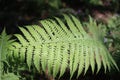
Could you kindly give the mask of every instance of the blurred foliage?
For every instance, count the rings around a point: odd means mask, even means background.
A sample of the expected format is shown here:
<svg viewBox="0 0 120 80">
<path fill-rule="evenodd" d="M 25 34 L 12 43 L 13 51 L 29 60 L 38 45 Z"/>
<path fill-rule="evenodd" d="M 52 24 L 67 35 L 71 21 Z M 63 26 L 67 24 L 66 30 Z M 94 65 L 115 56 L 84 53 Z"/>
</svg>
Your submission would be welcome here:
<svg viewBox="0 0 120 80">
<path fill-rule="evenodd" d="M 118 66 L 120 70 L 120 16 L 118 15 L 119 16 L 114 16 L 110 19 L 108 20 L 108 24 L 106 30 L 106 34 L 107 32 L 106 37 L 106 42 L 110 52 L 115 60 L 117 61 L 115 62 L 119 65 Z M 109 72 L 110 77 L 112 78 L 113 75 L 115 78 L 113 78 L 117 80 L 117 78 L 120 74 L 120 72 L 117 72 L 117 71 L 113 69 L 111 72 L 110 74 Z"/>
<path fill-rule="evenodd" d="M 7 61 L 7 57 L 6 57 L 8 54 L 8 48 L 14 40 L 10 40 L 11 36 L 7 35 L 5 29 L 4 29 L 2 33 L 0 35 L 0 80 L 19 80 L 19 77 L 12 72 L 9 72 L 8 69 L 10 66 L 9 67 L 9 62 Z"/>
<path fill-rule="evenodd" d="M 107 25 L 103 27 L 103 32 L 105 36 L 105 42 L 107 46 L 108 47 L 110 52 L 113 56 L 115 59 L 117 63 L 119 68 L 120 68 L 120 61 L 119 63 L 120 59 L 120 16 L 118 15 L 116 16 L 114 16 L 109 19 Z"/>
<path fill-rule="evenodd" d="M 19 80 L 19 77 L 17 76 L 13 73 L 6 73 L 8 74 L 4 74 L 4 77 L 3 75 L 1 79 L 4 80 Z"/>
<path fill-rule="evenodd" d="M 106 31 L 107 29 L 106 33 L 107 32 L 109 33 L 105 36 L 109 39 L 110 39 L 111 42 L 109 42 L 113 44 L 111 46 L 115 48 L 111 50 L 111 51 L 115 53 L 120 52 L 120 16 L 113 16 L 112 18 L 108 20 L 108 23 Z"/>
</svg>

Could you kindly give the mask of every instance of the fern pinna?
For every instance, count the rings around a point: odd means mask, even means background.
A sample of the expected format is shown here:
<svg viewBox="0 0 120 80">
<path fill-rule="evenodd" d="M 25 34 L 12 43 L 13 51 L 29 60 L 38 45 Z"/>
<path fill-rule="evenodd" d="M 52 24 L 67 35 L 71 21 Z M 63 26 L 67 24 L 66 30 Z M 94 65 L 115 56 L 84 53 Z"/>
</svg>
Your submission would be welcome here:
<svg viewBox="0 0 120 80">
<path fill-rule="evenodd" d="M 29 70 L 33 64 L 37 70 L 40 71 L 46 71 L 47 68 L 48 72 L 48 73 L 54 77 L 59 74 L 59 77 L 61 77 L 65 72 L 67 68 L 70 70 L 70 78 L 72 78 L 72 77 L 77 70 L 77 78 L 83 72 L 85 74 L 90 66 L 91 66 L 92 71 L 94 74 L 96 67 L 95 69 L 95 65 L 97 65 L 97 71 L 98 73 L 103 64 L 103 66 L 106 72 L 107 69 L 110 70 L 112 66 L 113 67 L 115 66 L 118 70 L 118 68 L 115 62 L 104 45 L 100 38 L 102 36 L 99 34 L 99 31 L 96 23 L 90 19 L 90 22 L 85 26 L 88 26 L 90 31 L 93 32 L 92 31 L 96 30 L 96 32 L 97 33 L 91 34 L 95 37 L 92 37 L 86 32 L 82 26 L 83 26 L 79 21 L 78 19 L 71 15 L 64 15 L 65 20 L 67 25 L 64 24 L 59 18 L 55 17 L 54 21 L 53 19 L 41 20 L 40 22 L 42 25 L 42 27 L 37 25 L 27 26 L 23 28 L 21 26 L 20 29 L 23 34 L 24 35 L 18 34 L 15 35 L 19 41 L 12 44 L 13 45 L 9 48 L 11 53 L 9 53 L 15 57 L 13 58 L 19 58 L 21 62 L 22 61 L 26 61 L 27 64 L 29 68 Z"/>
<path fill-rule="evenodd" d="M 19 80 L 19 77 L 12 72 L 11 69 L 9 72 L 10 64 L 9 62 L 8 64 L 7 57 L 8 53 L 9 55 L 9 48 L 14 41 L 15 40 L 11 40 L 11 35 L 7 35 L 5 28 L 0 35 L 0 80 Z"/>
</svg>

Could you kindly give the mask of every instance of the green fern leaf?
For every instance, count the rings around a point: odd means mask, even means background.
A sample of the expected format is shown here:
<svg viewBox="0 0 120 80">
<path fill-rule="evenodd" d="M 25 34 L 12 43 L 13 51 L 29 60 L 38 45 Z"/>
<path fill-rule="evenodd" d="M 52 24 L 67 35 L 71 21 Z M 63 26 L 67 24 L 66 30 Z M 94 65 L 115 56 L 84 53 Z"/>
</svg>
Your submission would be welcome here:
<svg viewBox="0 0 120 80">
<path fill-rule="evenodd" d="M 30 44 L 35 44 L 32 42 L 36 42 L 35 41 L 29 32 L 24 28 L 19 27 L 21 28 L 20 29 L 24 35 L 26 39 L 27 40 L 28 40 Z"/>
<path fill-rule="evenodd" d="M 34 53 L 33 62 L 37 70 L 40 72 L 40 57 L 41 59 L 40 55 L 41 51 L 39 50 L 42 48 L 38 47 L 35 47 Z"/>
<path fill-rule="evenodd" d="M 61 52 L 64 53 L 60 56 L 62 56 L 61 65 L 59 78 L 64 74 L 66 69 L 67 69 L 68 65 L 68 61 L 69 55 L 67 54 L 68 52 L 68 45 L 66 44 L 65 43 L 63 48 L 66 48 Z"/>
<path fill-rule="evenodd" d="M 96 54 L 95 52 L 95 57 L 97 65 L 97 73 L 98 73 L 101 67 L 101 65 L 102 59 L 104 61 L 101 56 L 100 53 L 99 49 L 95 47 L 94 47 Z"/>
<path fill-rule="evenodd" d="M 6 34 L 6 33 L 5 29 L 4 29 L 1 34 L 0 37 L 0 58 L 1 56 L 0 61 L 5 60 L 6 60 L 6 56 L 8 53 L 8 48 L 10 47 L 14 40 L 10 40 L 11 36 Z"/>
<path fill-rule="evenodd" d="M 28 42 L 24 39 L 22 35 L 18 34 L 13 35 L 16 37 L 17 37 L 17 38 L 23 46 L 27 46 L 28 44 Z"/>
<path fill-rule="evenodd" d="M 95 58 L 97 59 L 97 57 L 95 57 L 95 55 L 94 50 L 94 46 L 93 46 L 90 44 L 91 47 L 89 48 L 90 58 L 90 63 L 92 71 L 92 73 L 94 73 L 95 65 Z"/>
<path fill-rule="evenodd" d="M 7 66 L 9 66 L 9 64 L 7 60 L 8 60 L 9 52 L 10 52 L 9 47 L 11 47 L 11 45 L 14 41 L 15 40 L 11 40 L 11 36 L 9 35 L 7 35 L 5 28 L 0 35 L 0 80 L 3 79 L 1 80 L 6 79 L 7 80 L 6 75 L 8 76 L 5 72 L 6 65 Z M 12 53 L 14 52 L 11 52 L 11 56 L 13 56 Z M 18 78 L 15 79 L 18 80 Z M 3 64 L 6 63 L 5 65 Z"/>
<path fill-rule="evenodd" d="M 69 26 L 71 33 L 75 36 L 73 37 L 77 37 L 77 39 L 79 34 L 78 30 L 73 23 L 70 18 L 71 17 L 69 17 L 66 15 L 64 15 L 65 20 L 66 20 L 68 26 Z"/>
<path fill-rule="evenodd" d="M 45 43 L 42 47 L 41 60 L 42 67 L 43 71 L 46 71 L 47 67 L 47 63 L 48 55 L 48 45 L 46 44 Z"/>
<path fill-rule="evenodd" d="M 73 36 L 69 30 L 68 30 L 66 25 L 65 27 L 65 25 L 59 18 L 55 18 L 59 24 L 63 31 L 66 36 L 63 36 L 66 38 L 73 37 Z"/>
<path fill-rule="evenodd" d="M 19 48 L 16 48 L 14 51 L 13 56 L 16 56 L 13 58 L 17 59 L 21 56 L 18 54 L 19 50 Z"/>
<path fill-rule="evenodd" d="M 26 56 L 26 60 L 29 70 L 31 69 L 31 68 L 33 56 L 33 47 L 32 46 L 28 46 L 26 54 L 27 58 Z"/>
<path fill-rule="evenodd" d="M 65 73 L 66 69 L 69 69 L 70 71 L 70 79 L 72 79 L 72 77 L 76 71 L 78 71 L 77 76 L 78 77 L 83 71 L 85 75 L 91 65 L 92 73 L 96 72 L 95 71 L 95 69 L 97 69 L 97 73 L 99 72 L 103 64 L 103 66 L 105 70 L 106 73 L 107 69 L 111 71 L 111 67 L 115 66 L 118 70 L 118 68 L 115 62 L 112 58 L 111 56 L 104 45 L 102 39 L 103 38 L 101 34 L 100 35 L 100 30 L 98 27 L 99 26 L 90 16 L 90 20 L 89 21 L 85 26 L 87 26 L 88 30 L 89 33 L 86 32 L 82 26 L 84 26 L 84 25 L 81 24 L 79 20 L 72 15 L 68 15 L 64 14 L 65 22 L 64 24 L 62 21 L 62 20 L 56 17 L 55 16 L 55 20 L 51 19 L 43 20 L 40 21 L 41 25 L 42 26 L 34 25 L 25 27 L 20 29 L 24 35 L 16 34 L 15 35 L 19 41 L 20 42 L 13 43 L 11 47 L 9 48 L 10 50 L 10 54 L 11 58 L 13 53 L 15 58 L 17 59 L 19 57 L 21 61 L 25 61 L 28 66 L 30 70 L 32 65 L 33 66 L 39 71 L 44 71 L 44 73 L 47 69 L 50 76 L 51 74 L 54 78 L 55 77 L 58 75 L 59 72 L 59 78 Z M 97 68 L 95 68 L 95 65 L 97 65 Z M 90 32 L 91 34 L 91 35 L 89 34 Z"/>
<path fill-rule="evenodd" d="M 86 74 L 87 71 L 89 67 L 90 62 L 89 64 L 90 58 L 89 57 L 90 55 L 88 51 L 89 51 L 88 48 L 89 50 L 89 46 L 85 46 L 85 52 L 84 50 L 85 56 L 85 64 L 84 62 L 85 66 L 85 70 L 84 74 Z M 89 45 L 87 41 L 85 41 L 87 42 L 83 44 L 85 44 Z"/>
<path fill-rule="evenodd" d="M 77 54 L 74 55 L 74 60 L 73 67 L 71 73 L 71 79 L 73 75 L 74 74 L 78 67 L 79 59 L 79 45 L 81 44 L 76 43 L 75 46 L 75 52 L 73 52 Z"/>
<path fill-rule="evenodd" d="M 119 69 L 115 61 L 109 53 L 108 54 L 109 60 L 111 60 L 111 66 L 114 66 L 119 72 Z"/>
<path fill-rule="evenodd" d="M 42 42 L 42 39 L 40 37 L 38 33 L 34 28 L 34 25 L 33 27 L 27 26 L 26 27 L 28 31 L 29 31 L 31 35 L 34 39 L 34 40 L 38 42 Z M 31 32 L 32 32 L 32 33 L 31 34 Z"/>
<path fill-rule="evenodd" d="M 25 56 L 26 48 L 22 47 L 21 46 L 20 53 L 20 60 L 24 62 L 25 60 Z"/>
<path fill-rule="evenodd" d="M 43 28 L 39 27 L 41 26 L 34 25 L 33 28 L 39 33 L 40 37 L 43 41 L 47 41 L 51 39 L 50 38 Z"/>
<path fill-rule="evenodd" d="M 54 33 L 51 29 L 49 25 L 48 26 L 46 21 L 41 21 L 41 24 L 44 26 L 46 27 L 44 27 L 47 32 L 48 35 L 50 36 L 51 40 L 55 40 L 55 36 L 53 35 Z"/>
<path fill-rule="evenodd" d="M 82 25 L 79 20 L 72 15 L 71 16 L 75 25 L 79 31 L 79 35 L 80 33 L 82 38 L 83 36 L 81 35 L 87 35 L 83 37 L 88 37 L 87 34 L 83 28 Z"/>
<path fill-rule="evenodd" d="M 80 58 L 79 63 L 78 70 L 77 79 L 79 76 L 82 72 L 84 68 L 84 58 L 85 60 L 84 53 L 84 45 L 81 45 L 79 46 L 81 50 L 80 49 L 79 60 Z M 84 42 L 82 41 L 81 41 L 80 44 Z"/>
<path fill-rule="evenodd" d="M 61 61 L 61 44 L 63 43 L 58 43 L 57 45 L 59 46 L 56 47 L 55 54 L 55 58 L 53 68 L 53 77 L 57 77 L 56 76 L 58 73 L 60 69 Z"/>
<path fill-rule="evenodd" d="M 70 65 L 69 63 L 70 67 L 70 72 L 71 78 L 73 75 L 73 71 L 74 73 L 73 68 L 74 61 L 75 49 L 75 44 L 74 43 L 70 43 Z"/>
<path fill-rule="evenodd" d="M 49 47 L 49 51 L 48 49 L 49 53 L 48 56 L 49 54 L 48 61 L 48 65 L 47 63 L 48 69 L 48 73 L 51 74 L 52 74 L 53 64 L 54 64 L 55 52 L 56 48 L 55 50 L 56 47 L 55 44 L 50 44 Z"/>
</svg>

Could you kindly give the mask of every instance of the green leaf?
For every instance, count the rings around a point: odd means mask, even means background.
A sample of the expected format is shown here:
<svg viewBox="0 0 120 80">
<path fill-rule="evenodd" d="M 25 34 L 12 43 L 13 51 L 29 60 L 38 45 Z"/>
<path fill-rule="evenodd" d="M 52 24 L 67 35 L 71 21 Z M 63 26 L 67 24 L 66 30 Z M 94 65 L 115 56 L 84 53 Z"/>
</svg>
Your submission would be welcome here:
<svg viewBox="0 0 120 80">
<path fill-rule="evenodd" d="M 8 59 L 14 59 L 21 58 L 19 59 L 23 62 L 20 63 L 26 63 L 31 71 L 31 65 L 33 68 L 33 66 L 39 71 L 47 72 L 45 71 L 48 70 L 48 75 L 52 75 L 55 78 L 58 74 L 59 78 L 62 76 L 63 76 L 66 70 L 70 70 L 70 79 L 72 79 L 72 76 L 76 73 L 74 72 L 78 71 L 77 76 L 78 77 L 84 72 L 85 75 L 91 65 L 92 73 L 95 73 L 96 70 L 94 69 L 97 69 L 97 73 L 99 72 L 102 66 L 102 64 L 105 71 L 106 72 L 108 68 L 109 72 L 113 66 L 117 68 L 118 70 L 118 68 L 115 62 L 111 56 L 103 43 L 103 37 L 102 37 L 100 29 L 98 27 L 103 25 L 100 25 L 90 17 L 89 22 L 86 23 L 86 25 L 82 25 L 79 20 L 72 15 L 68 15 L 64 14 L 65 23 L 60 19 L 56 17 L 54 18 L 56 19 L 51 19 L 41 20 L 40 22 L 42 26 L 35 25 L 29 26 L 22 28 L 20 26 L 20 30 L 21 30 L 23 34 L 15 34 L 15 35 L 17 38 L 16 42 L 12 43 L 12 41 L 8 42 L 13 44 L 10 46 L 9 47 L 9 51 L 7 52 L 11 53 L 7 56 L 12 57 Z M 4 41 L 10 37 L 4 38 L 5 34 L 4 34 L 0 36 L 0 40 Z M 84 30 L 83 26 L 85 26 L 89 29 L 87 30 L 88 31 Z M 6 47 L 5 47 L 2 49 L 6 51 Z M 0 47 L 4 45 L 0 43 Z M 7 43 L 1 42 L 5 44 Z M 2 40 L 3 38 L 5 39 L 3 40 Z"/>
<path fill-rule="evenodd" d="M 68 66 L 68 60 L 69 56 L 67 52 L 68 52 L 68 45 L 66 44 L 65 43 L 63 48 L 66 48 L 64 49 L 63 49 L 62 54 L 63 52 L 62 56 L 61 65 L 59 78 L 64 74 L 66 69 Z"/>
<path fill-rule="evenodd" d="M 58 43 L 57 45 L 59 46 L 56 47 L 55 54 L 54 62 L 53 69 L 53 77 L 57 77 L 56 76 L 58 73 L 60 69 L 61 61 L 61 44 L 63 43 Z"/>
<path fill-rule="evenodd" d="M 47 67 L 47 63 L 48 55 L 48 45 L 46 44 L 45 43 L 42 47 L 41 59 L 41 63 L 43 71 L 46 71 Z"/>
<path fill-rule="evenodd" d="M 34 64 L 37 70 L 40 72 L 40 57 L 41 59 L 40 55 L 41 51 L 40 52 L 41 47 L 35 47 L 33 59 Z"/>
<path fill-rule="evenodd" d="M 84 53 L 84 45 L 80 45 L 79 48 L 81 49 L 80 52 L 79 59 L 80 57 L 79 63 L 78 70 L 77 79 L 82 72 L 83 72 L 84 66 L 84 61 L 85 63 L 84 58 L 85 60 Z M 79 42 L 82 43 L 83 43 L 83 41 Z"/>
<path fill-rule="evenodd" d="M 27 57 L 26 58 L 27 62 L 26 60 L 28 67 L 30 71 L 32 63 L 33 53 L 33 47 L 32 46 L 28 46 L 26 54 Z"/>
</svg>

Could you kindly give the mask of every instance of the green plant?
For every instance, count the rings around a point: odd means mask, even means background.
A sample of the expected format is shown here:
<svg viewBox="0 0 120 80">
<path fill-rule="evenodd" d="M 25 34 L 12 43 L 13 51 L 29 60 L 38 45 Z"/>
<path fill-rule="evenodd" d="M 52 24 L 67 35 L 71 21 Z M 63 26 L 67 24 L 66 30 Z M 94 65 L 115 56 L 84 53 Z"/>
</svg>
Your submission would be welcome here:
<svg viewBox="0 0 120 80">
<path fill-rule="evenodd" d="M 107 41 L 106 42 L 111 54 L 115 57 L 116 61 L 119 62 L 120 52 L 120 16 L 113 16 L 112 18 L 108 20 L 108 24 L 106 30 L 105 28 L 106 33 L 109 33 L 105 35 L 107 36 L 106 37 Z M 120 67 L 120 66 L 119 65 L 119 67 Z"/>
<path fill-rule="evenodd" d="M 7 70 L 9 66 L 9 64 L 7 60 L 7 57 L 6 57 L 8 54 L 8 48 L 10 47 L 14 40 L 10 40 L 11 36 L 7 35 L 5 31 L 5 29 L 4 29 L 0 36 L 0 80 L 9 80 L 7 79 L 12 80 L 19 80 L 18 75 L 17 77 L 14 73 L 10 72 Z"/>
<path fill-rule="evenodd" d="M 119 70 L 115 62 L 108 51 L 103 42 L 103 38 L 101 34 L 100 29 L 96 26 L 98 26 L 95 21 L 90 18 L 90 22 L 86 25 L 89 29 L 88 28 L 88 33 L 87 33 L 82 26 L 83 26 L 79 21 L 78 19 L 71 15 L 70 16 L 66 15 L 64 15 L 64 16 L 67 26 L 58 18 L 56 16 L 54 21 L 53 19 L 42 20 L 39 22 L 43 25 L 41 26 L 35 25 L 29 26 L 23 27 L 25 28 L 20 27 L 20 29 L 23 34 L 24 35 L 19 34 L 15 34 L 15 37 L 16 35 L 18 41 L 17 41 L 11 44 L 13 45 L 9 47 L 9 53 L 8 57 L 11 58 L 17 59 L 19 62 L 27 64 L 30 70 L 34 67 L 40 72 L 42 71 L 45 72 L 48 70 L 48 74 L 53 76 L 55 78 L 59 73 L 59 77 L 61 77 L 65 72 L 67 68 L 70 70 L 70 77 L 71 79 L 75 72 L 75 71 L 79 71 L 77 73 L 77 78 L 84 70 L 84 75 L 87 72 L 89 67 L 91 66 L 92 72 L 95 73 L 95 72 L 98 73 L 102 66 L 102 64 L 106 73 L 107 68 L 110 72 L 112 66 L 113 68 L 114 66 Z M 95 65 L 97 65 L 97 72 L 95 69 Z M 89 34 L 90 31 L 91 34 Z"/>
<path fill-rule="evenodd" d="M 108 19 L 107 24 L 103 24 L 105 25 L 100 27 L 102 27 L 102 33 L 104 33 L 104 39 L 105 37 L 104 41 L 110 53 L 111 55 L 112 53 L 112 56 L 118 65 L 118 68 L 120 68 L 120 61 L 119 63 L 120 59 L 120 15 L 115 16 L 117 15 L 113 15 L 112 17 Z M 116 74 L 119 75 L 120 73 L 120 72 L 116 71 L 117 70 L 112 69 L 110 73 L 107 74 L 112 78 L 114 76 L 116 76 L 116 80 L 117 78 Z"/>
</svg>

